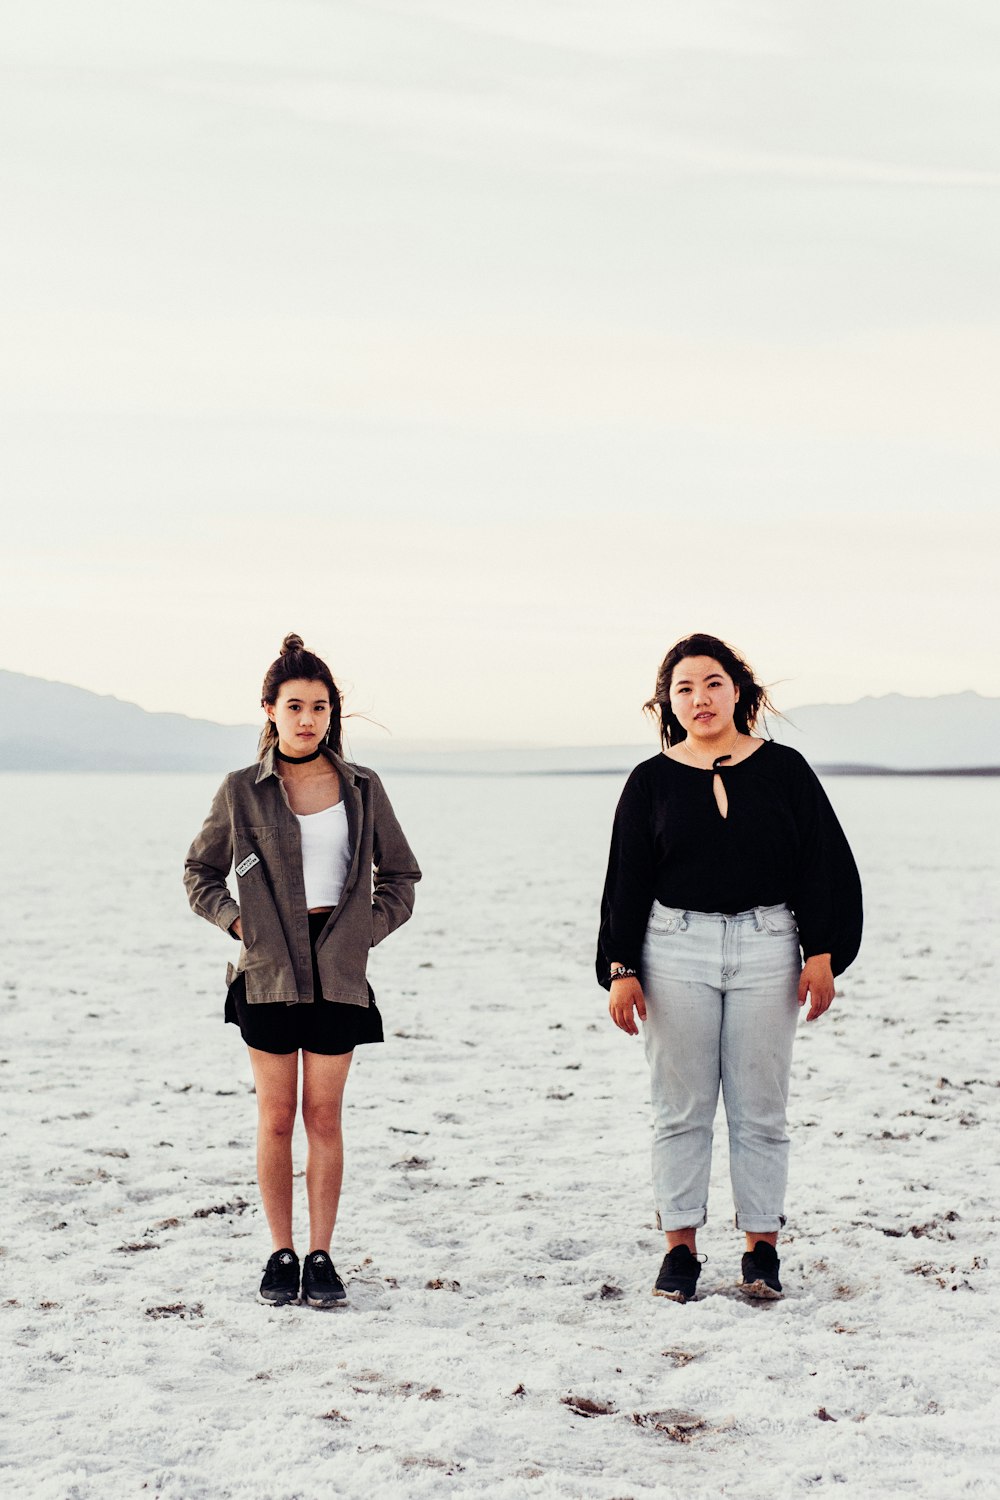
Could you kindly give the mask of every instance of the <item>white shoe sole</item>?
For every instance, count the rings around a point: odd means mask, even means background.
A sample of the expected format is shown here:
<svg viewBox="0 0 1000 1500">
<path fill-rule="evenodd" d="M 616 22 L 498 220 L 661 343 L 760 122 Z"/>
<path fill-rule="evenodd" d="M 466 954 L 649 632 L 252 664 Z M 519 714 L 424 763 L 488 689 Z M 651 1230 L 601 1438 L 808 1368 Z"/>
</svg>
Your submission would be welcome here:
<svg viewBox="0 0 1000 1500">
<path fill-rule="evenodd" d="M 774 1289 L 761 1280 L 749 1283 L 744 1282 L 738 1283 L 738 1290 L 748 1297 L 757 1300 L 782 1300 L 783 1292 Z"/>
</svg>

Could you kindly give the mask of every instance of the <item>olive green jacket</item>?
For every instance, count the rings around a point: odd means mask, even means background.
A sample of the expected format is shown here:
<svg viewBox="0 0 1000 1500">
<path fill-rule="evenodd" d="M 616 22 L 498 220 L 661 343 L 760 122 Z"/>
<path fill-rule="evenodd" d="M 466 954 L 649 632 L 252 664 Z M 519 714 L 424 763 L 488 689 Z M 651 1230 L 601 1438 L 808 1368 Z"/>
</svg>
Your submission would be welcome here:
<svg viewBox="0 0 1000 1500">
<path fill-rule="evenodd" d="M 227 983 L 244 972 L 248 1004 L 313 1002 L 312 962 L 298 820 L 290 809 L 272 749 L 256 765 L 228 774 L 216 794 L 208 816 L 185 860 L 184 882 L 193 911 L 227 932 L 239 916 L 243 935 L 238 964 L 228 966 Z M 341 898 L 316 941 L 316 955 L 324 999 L 362 1006 L 369 1005 L 366 965 L 369 950 L 411 916 L 415 885 L 422 876 L 378 776 L 324 748 L 340 777 L 353 857 Z M 235 899 L 226 882 L 234 862 L 239 900 Z"/>
</svg>

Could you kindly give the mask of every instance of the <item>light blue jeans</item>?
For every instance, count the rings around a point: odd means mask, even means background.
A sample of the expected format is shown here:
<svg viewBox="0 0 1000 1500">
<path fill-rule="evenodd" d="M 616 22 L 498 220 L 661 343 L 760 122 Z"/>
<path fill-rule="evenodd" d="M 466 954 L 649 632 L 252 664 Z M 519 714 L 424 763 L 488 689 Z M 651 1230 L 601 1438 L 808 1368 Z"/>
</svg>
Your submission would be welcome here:
<svg viewBox="0 0 1000 1500">
<path fill-rule="evenodd" d="M 642 980 L 647 1012 L 643 1034 L 650 1071 L 654 1124 L 652 1170 L 657 1226 L 665 1232 L 706 1223 L 714 1121 L 721 1082 L 729 1132 L 730 1172 L 738 1228 L 750 1233 L 776 1231 L 783 1225 L 788 1153 L 786 1111 L 793 1044 L 798 1017 L 797 986 L 802 964 L 795 918 L 786 905 L 759 907 L 730 916 L 668 908 L 654 901 L 646 932 L 642 957 Z"/>
</svg>

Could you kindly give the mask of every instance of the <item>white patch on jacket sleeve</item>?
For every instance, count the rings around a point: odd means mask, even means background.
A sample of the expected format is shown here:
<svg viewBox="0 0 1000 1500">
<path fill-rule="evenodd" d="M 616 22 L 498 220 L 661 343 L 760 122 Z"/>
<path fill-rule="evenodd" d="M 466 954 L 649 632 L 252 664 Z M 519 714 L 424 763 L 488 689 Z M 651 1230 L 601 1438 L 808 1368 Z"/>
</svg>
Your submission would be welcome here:
<svg viewBox="0 0 1000 1500">
<path fill-rule="evenodd" d="M 252 853 L 236 866 L 236 872 L 237 876 L 242 876 L 255 866 L 260 863 L 259 855 Z"/>
</svg>

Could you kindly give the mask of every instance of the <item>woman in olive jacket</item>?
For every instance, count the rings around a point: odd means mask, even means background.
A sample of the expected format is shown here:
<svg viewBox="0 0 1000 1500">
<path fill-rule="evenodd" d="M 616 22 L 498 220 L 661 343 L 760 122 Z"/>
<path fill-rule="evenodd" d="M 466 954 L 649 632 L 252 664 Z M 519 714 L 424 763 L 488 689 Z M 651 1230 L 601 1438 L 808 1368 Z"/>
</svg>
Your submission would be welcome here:
<svg viewBox="0 0 1000 1500">
<path fill-rule="evenodd" d="M 301 1268 L 301 1300 L 326 1308 L 345 1301 L 346 1293 L 329 1255 L 343 1172 L 342 1100 L 354 1046 L 383 1041 L 382 1021 L 365 974 L 368 951 L 410 917 L 419 869 L 377 775 L 341 757 L 341 698 L 330 671 L 295 635 L 288 635 L 263 684 L 262 703 L 267 715 L 257 764 L 227 775 L 185 860 L 185 884 L 193 910 L 241 942 L 238 964 L 229 966 L 225 1019 L 238 1025 L 249 1050 L 258 1104 L 258 1176 L 273 1247 L 260 1287 L 260 1300 L 279 1306 L 300 1298 L 300 1267 L 292 1232 L 292 1136 L 297 1110 L 299 1051 L 302 1055 L 302 1114 L 308 1142 L 307 1177 L 311 1248 Z M 234 863 L 238 900 L 226 883 Z"/>
</svg>

